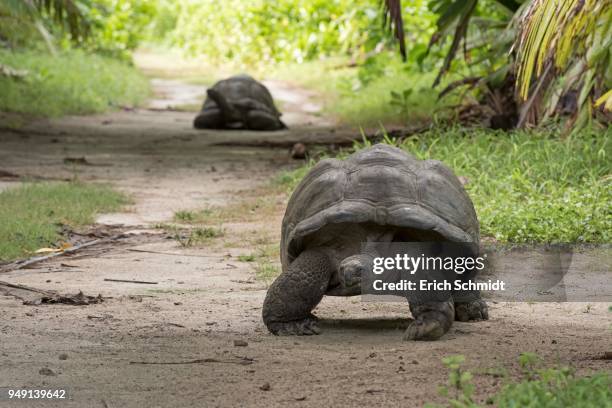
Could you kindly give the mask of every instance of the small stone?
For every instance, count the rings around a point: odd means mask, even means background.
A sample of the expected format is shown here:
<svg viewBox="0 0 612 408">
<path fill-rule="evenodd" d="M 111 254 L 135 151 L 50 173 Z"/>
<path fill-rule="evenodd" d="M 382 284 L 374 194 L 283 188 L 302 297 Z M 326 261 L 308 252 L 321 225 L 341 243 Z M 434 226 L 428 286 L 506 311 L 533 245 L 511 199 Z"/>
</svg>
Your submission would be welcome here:
<svg viewBox="0 0 612 408">
<path fill-rule="evenodd" d="M 234 344 L 235 347 L 244 347 L 248 346 L 248 342 L 247 342 L 243 340 L 234 340 L 233 344 Z"/>
<path fill-rule="evenodd" d="M 411 363 L 414 364 L 418 364 L 420 363 L 416 360 L 412 360 Z"/>
<path fill-rule="evenodd" d="M 177 302 L 179 301 L 175 302 L 174 303 L 175 306 L 179 306 L 183 304 L 182 302 Z"/>
<path fill-rule="evenodd" d="M 307 397 L 305 396 L 298 396 L 300 397 L 296 397 L 295 400 L 298 401 L 303 401 L 307 399 Z"/>
<path fill-rule="evenodd" d="M 269 391 L 271 388 L 270 384 L 267 382 L 265 383 L 259 387 L 261 389 L 259 390 L 265 391 Z"/>
<path fill-rule="evenodd" d="M 49 376 L 54 376 L 57 374 L 54 372 L 50 369 L 46 367 L 39 369 L 39 374 Z"/>
<path fill-rule="evenodd" d="M 291 152 L 291 157 L 294 159 L 304 159 L 306 156 L 307 149 L 305 145 L 302 143 L 298 142 L 293 145 Z"/>
<path fill-rule="evenodd" d="M 63 353 L 61 354 L 60 354 L 58 358 L 60 359 L 58 360 L 66 360 L 68 359 L 68 355 L 64 353 Z"/>
<path fill-rule="evenodd" d="M 377 353 L 373 352 L 369 354 L 368 358 L 375 358 L 377 355 Z"/>
<path fill-rule="evenodd" d="M 554 340 L 554 338 L 551 342 L 551 344 L 557 344 L 557 340 Z"/>
<path fill-rule="evenodd" d="M 30 316 L 31 317 L 35 315 L 31 312 L 26 312 L 25 314 L 26 316 Z"/>
<path fill-rule="evenodd" d="M 468 184 L 469 184 L 470 181 L 468 177 L 464 176 L 459 176 L 458 178 L 461 184 L 464 186 Z"/>
</svg>

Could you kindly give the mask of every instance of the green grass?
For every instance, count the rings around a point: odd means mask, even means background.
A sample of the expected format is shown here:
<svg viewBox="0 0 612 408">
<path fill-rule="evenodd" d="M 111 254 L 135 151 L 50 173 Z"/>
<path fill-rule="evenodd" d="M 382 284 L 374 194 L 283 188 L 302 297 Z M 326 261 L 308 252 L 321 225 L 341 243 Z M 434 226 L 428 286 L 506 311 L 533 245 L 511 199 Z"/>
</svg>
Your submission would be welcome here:
<svg viewBox="0 0 612 408">
<path fill-rule="evenodd" d="M 126 197 L 106 186 L 73 183 L 35 183 L 13 188 L 0 192 L 0 261 L 6 261 L 30 255 L 37 249 L 54 245 L 63 238 L 61 234 L 63 226 L 76 227 L 92 223 L 97 213 L 115 211 L 128 202 Z"/>
<path fill-rule="evenodd" d="M 273 260 L 278 259 L 280 249 L 278 244 L 263 244 L 258 246 L 257 250 L 251 254 L 238 256 L 239 261 L 244 262 L 255 263 L 254 267 L 256 279 L 267 283 L 276 278 L 280 273 L 280 268 Z"/>
<path fill-rule="evenodd" d="M 113 59 L 77 51 L 67 51 L 56 57 L 41 52 L 0 50 L 0 62 L 15 68 L 28 70 L 28 74 L 22 81 L 0 76 L 0 111 L 8 111 L 47 117 L 55 117 L 70 114 L 86 114 L 102 112 L 122 106 L 134 106 L 140 104 L 150 93 L 148 80 L 133 67 Z"/>
<path fill-rule="evenodd" d="M 266 259 L 261 259 L 263 260 L 258 261 L 255 269 L 256 279 L 267 283 L 273 280 L 280 274 L 280 270 L 279 266 Z"/>
<path fill-rule="evenodd" d="M 178 226 L 174 226 L 169 228 L 173 235 L 174 239 L 183 247 L 187 248 L 204 244 L 209 242 L 211 239 L 223 237 L 225 234 L 225 230 L 221 227 L 198 227 L 186 230 L 187 231 L 181 230 Z"/>
<path fill-rule="evenodd" d="M 482 130 L 457 128 L 448 130 L 434 130 L 405 140 L 399 147 L 422 159 L 436 159 L 445 163 L 453 169 L 456 175 L 467 177 L 469 181 L 466 188 L 474 203 L 481 225 L 481 234 L 508 243 L 564 242 L 575 243 L 606 243 L 612 241 L 612 164 L 612 131 L 584 131 L 567 138 L 561 138 L 553 131 L 528 132 L 520 131 L 509 133 Z M 281 174 L 277 181 L 292 190 L 313 163 L 303 168 Z M 363 143 L 355 148 L 364 148 Z"/>
<path fill-rule="evenodd" d="M 535 367 L 541 362 L 541 358 L 533 353 L 523 353 L 518 359 L 523 372 L 521 380 L 513 381 L 505 376 L 504 385 L 498 393 L 488 396 L 486 400 L 487 407 L 493 405 L 500 408 L 528 407 L 547 408 L 591 408 L 608 407 L 612 398 L 612 379 L 609 371 L 596 372 L 586 376 L 578 377 L 570 367 L 558 367 L 543 369 Z M 477 403 L 473 396 L 476 390 L 472 381 L 474 376 L 470 371 L 463 368 L 465 357 L 461 355 L 452 355 L 442 360 L 449 370 L 449 375 L 447 384 L 440 387 L 440 393 L 451 407 L 478 408 L 484 406 Z M 436 404 L 426 404 L 425 406 L 431 408 L 443 407 Z"/>
</svg>

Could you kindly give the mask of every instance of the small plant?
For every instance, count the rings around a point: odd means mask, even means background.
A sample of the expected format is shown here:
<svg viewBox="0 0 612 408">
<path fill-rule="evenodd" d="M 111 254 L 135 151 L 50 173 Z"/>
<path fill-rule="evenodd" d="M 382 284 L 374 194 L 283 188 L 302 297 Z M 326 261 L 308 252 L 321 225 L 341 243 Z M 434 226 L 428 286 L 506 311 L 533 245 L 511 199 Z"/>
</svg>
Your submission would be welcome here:
<svg viewBox="0 0 612 408">
<path fill-rule="evenodd" d="M 453 407 L 477 407 L 472 398 L 474 391 L 474 386 L 472 383 L 473 376 L 471 372 L 462 369 L 462 365 L 465 361 L 465 357 L 462 355 L 453 355 L 442 359 L 443 363 L 449 370 L 448 384 L 440 387 L 439 392 L 441 396 L 448 397 L 452 392 L 453 396 L 449 400 L 449 404 Z"/>
<path fill-rule="evenodd" d="M 216 228 L 210 227 L 200 227 L 189 230 L 186 235 L 179 229 L 175 227 L 173 233 L 173 238 L 183 247 L 191 247 L 208 241 L 213 238 L 223 237 L 224 233 L 224 229 L 220 227 Z"/>
<path fill-rule="evenodd" d="M 191 224 L 200 223 L 206 223 L 214 220 L 215 211 L 211 208 L 205 208 L 205 209 L 194 211 L 184 210 L 180 210 L 174 213 L 174 217 L 175 221 L 185 223 Z"/>
<path fill-rule="evenodd" d="M 255 271 L 256 273 L 256 278 L 263 281 L 267 282 L 275 278 L 280 272 L 279 267 L 267 259 L 262 259 L 257 262 Z"/>
<path fill-rule="evenodd" d="M 570 368 L 565 367 L 542 370 L 530 373 L 530 378 L 521 382 L 508 384 L 502 389 L 495 400 L 497 406 L 501 408 L 520 407 L 535 407 L 554 408 L 558 407 L 585 408 L 608 407 L 612 398 L 612 380 L 607 372 L 601 372 L 580 378 L 576 377 Z"/>
<path fill-rule="evenodd" d="M 397 107 L 402 117 L 406 117 L 409 115 L 412 104 L 410 98 L 413 92 L 413 89 L 409 88 L 400 92 L 392 91 L 390 92 L 391 96 L 390 105 Z"/>
<path fill-rule="evenodd" d="M 239 255 L 238 257 L 238 261 L 243 262 L 253 262 L 256 260 L 256 256 L 254 254 L 250 254 L 248 255 Z"/>
<path fill-rule="evenodd" d="M 257 251 L 251 254 L 238 256 L 238 260 L 242 262 L 254 262 L 255 275 L 257 280 L 267 282 L 275 278 L 280 272 L 279 265 L 272 260 L 278 259 L 279 248 L 278 244 L 271 244 L 262 242 L 258 244 Z"/>
<path fill-rule="evenodd" d="M 190 222 L 194 220 L 195 216 L 194 212 L 183 210 L 179 211 L 177 211 L 174 216 L 174 217 L 177 221 Z"/>
<path fill-rule="evenodd" d="M 530 352 L 524 352 L 520 354 L 518 361 L 524 375 L 529 378 L 533 375 L 535 367 L 540 363 L 542 359 L 537 354 Z"/>
<path fill-rule="evenodd" d="M 566 407 L 570 408 L 593 408 L 610 406 L 612 398 L 612 380 L 608 372 L 600 372 L 580 378 L 576 377 L 572 369 L 566 367 L 543 369 L 535 369 L 543 359 L 535 353 L 526 352 L 519 355 L 519 364 L 523 372 L 524 378 L 521 382 L 507 382 L 498 394 L 486 397 L 486 403 L 501 408 L 531 407 L 546 408 Z M 454 408 L 479 408 L 473 398 L 474 390 L 471 373 L 460 368 L 466 359 L 461 355 L 454 355 L 441 360 L 450 369 L 448 385 L 440 387 L 440 394 L 447 398 L 447 406 Z M 439 407 L 439 405 L 425 404 L 430 408 Z"/>
</svg>

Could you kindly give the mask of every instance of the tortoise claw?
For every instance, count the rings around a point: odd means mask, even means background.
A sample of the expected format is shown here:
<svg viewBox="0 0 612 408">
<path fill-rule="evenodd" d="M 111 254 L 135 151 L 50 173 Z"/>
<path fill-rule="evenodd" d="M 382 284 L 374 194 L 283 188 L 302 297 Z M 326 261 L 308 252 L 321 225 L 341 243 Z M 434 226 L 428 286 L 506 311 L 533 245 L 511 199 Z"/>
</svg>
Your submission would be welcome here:
<svg viewBox="0 0 612 408">
<path fill-rule="evenodd" d="M 427 317 L 414 320 L 408 327 L 404 333 L 403 340 L 407 341 L 430 340 L 435 340 L 441 337 L 446 331 L 442 322 L 435 318 L 425 318 Z"/>
<path fill-rule="evenodd" d="M 472 321 L 484 320 L 488 320 L 489 317 L 487 304 L 482 299 L 478 299 L 468 302 L 455 302 L 455 320 L 463 322 Z"/>
<path fill-rule="evenodd" d="M 296 336 L 309 335 L 317 335 L 321 333 L 321 331 L 317 323 L 317 319 L 314 317 L 308 317 L 304 319 L 285 322 L 276 322 L 268 324 L 268 328 L 273 335 L 285 336 L 298 335 Z"/>
</svg>

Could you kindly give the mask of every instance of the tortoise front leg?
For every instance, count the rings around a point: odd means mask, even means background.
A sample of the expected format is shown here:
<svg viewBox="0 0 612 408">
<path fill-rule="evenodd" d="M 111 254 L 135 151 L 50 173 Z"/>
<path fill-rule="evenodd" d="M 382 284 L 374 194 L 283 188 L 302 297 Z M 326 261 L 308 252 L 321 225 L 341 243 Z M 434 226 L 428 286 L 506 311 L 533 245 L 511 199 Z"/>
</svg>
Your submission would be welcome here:
<svg viewBox="0 0 612 408">
<path fill-rule="evenodd" d="M 208 108 L 201 111 L 195 119 L 193 124 L 195 129 L 219 129 L 223 128 L 224 123 L 223 118 L 219 109 L 215 108 Z"/>
<path fill-rule="evenodd" d="M 432 301 L 421 303 L 410 302 L 409 306 L 415 320 L 409 325 L 404 334 L 403 340 L 436 340 L 446 333 L 450 328 L 453 322 L 455 316 L 454 305 L 452 299 L 440 302 Z"/>
<path fill-rule="evenodd" d="M 274 115 L 262 110 L 252 110 L 247 113 L 246 118 L 246 128 L 253 130 L 276 130 L 284 128 L 282 122 Z"/>
<path fill-rule="evenodd" d="M 273 283 L 268 290 L 264 303 L 262 312 L 263 320 L 270 332 L 276 335 L 306 335 L 319 334 L 320 331 L 316 323 L 316 317 L 310 313 L 321 300 L 328 286 L 333 270 L 332 263 L 324 252 L 319 250 L 306 250 L 295 259 L 289 266 Z"/>
</svg>

